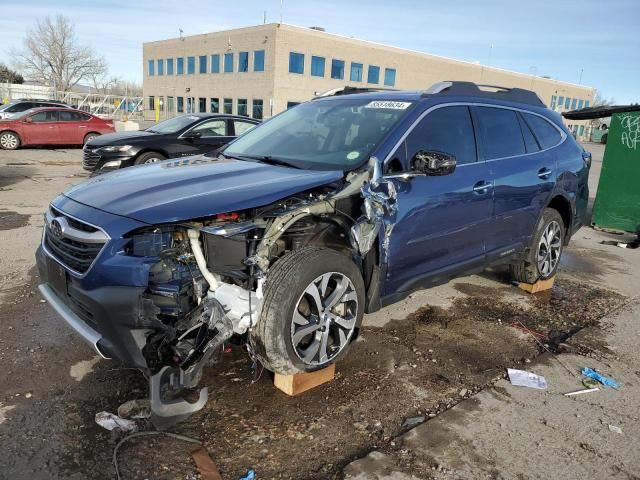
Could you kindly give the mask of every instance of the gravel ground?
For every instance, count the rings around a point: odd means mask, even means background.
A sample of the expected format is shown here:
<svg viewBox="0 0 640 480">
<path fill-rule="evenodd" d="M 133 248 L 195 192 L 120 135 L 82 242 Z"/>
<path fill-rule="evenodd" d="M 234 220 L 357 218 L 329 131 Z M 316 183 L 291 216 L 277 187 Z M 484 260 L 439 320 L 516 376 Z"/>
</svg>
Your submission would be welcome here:
<svg viewBox="0 0 640 480">
<path fill-rule="evenodd" d="M 268 372 L 252 372 L 250 361 L 240 347 L 234 347 L 202 378 L 211 395 L 206 407 L 174 430 L 200 439 L 227 479 L 237 478 L 251 466 L 264 478 L 326 479 L 343 477 L 343 466 L 375 449 L 394 452 L 408 428 L 404 420 L 439 418 L 464 399 L 479 394 L 502 378 L 506 367 L 524 368 L 536 362 L 543 348 L 521 329 L 523 325 L 539 333 L 553 352 L 569 351 L 597 359 L 609 353 L 598 323 L 603 316 L 627 300 L 625 265 L 610 247 L 598 248 L 583 230 L 577 234 L 577 245 L 567 251 L 556 287 L 546 295 L 530 296 L 509 285 L 502 270 L 464 278 L 441 287 L 416 293 L 408 299 L 365 318 L 365 330 L 347 358 L 339 364 L 336 381 L 292 399 L 274 389 Z M 94 414 L 103 410 L 114 412 L 123 401 L 146 397 L 146 384 L 139 372 L 119 368 L 114 362 L 100 360 L 60 321 L 38 294 L 33 256 L 41 234 L 41 215 L 50 199 L 82 178 L 79 149 L 59 150 L 33 149 L 0 153 L 0 322 L 6 333 L 0 339 L 0 359 L 5 367 L 0 375 L 0 478 L 115 478 L 110 456 L 118 437 L 95 425 Z M 164 437 L 134 439 L 121 448 L 120 461 L 123 478 L 198 479 L 190 454 L 194 446 Z M 593 174 L 599 173 L 598 151 Z"/>
</svg>

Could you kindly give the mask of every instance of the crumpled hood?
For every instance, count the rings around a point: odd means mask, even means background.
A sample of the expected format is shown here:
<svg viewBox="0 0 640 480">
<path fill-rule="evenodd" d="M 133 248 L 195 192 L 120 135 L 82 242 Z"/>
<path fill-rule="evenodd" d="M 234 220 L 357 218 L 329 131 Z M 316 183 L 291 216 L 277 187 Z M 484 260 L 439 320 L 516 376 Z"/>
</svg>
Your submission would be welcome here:
<svg viewBox="0 0 640 480">
<path fill-rule="evenodd" d="M 209 157 L 201 155 L 123 169 L 96 177 L 72 187 L 64 195 L 78 202 L 110 213 L 127 217 L 149 224 L 157 224 L 181 221 L 266 205 L 293 194 L 340 180 L 343 176 L 343 171 L 310 171 L 246 161 Z"/>
</svg>

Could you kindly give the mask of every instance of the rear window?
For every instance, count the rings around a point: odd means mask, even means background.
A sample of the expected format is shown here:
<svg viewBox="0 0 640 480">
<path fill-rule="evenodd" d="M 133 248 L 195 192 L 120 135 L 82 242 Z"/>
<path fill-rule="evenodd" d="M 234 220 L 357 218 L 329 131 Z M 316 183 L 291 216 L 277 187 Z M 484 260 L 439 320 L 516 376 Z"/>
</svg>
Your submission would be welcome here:
<svg viewBox="0 0 640 480">
<path fill-rule="evenodd" d="M 512 110 L 488 107 L 478 107 L 477 110 L 479 121 L 479 126 L 483 143 L 483 149 L 484 155 L 487 160 L 522 155 L 526 153 L 522 132 L 519 123 L 516 112 Z"/>
<path fill-rule="evenodd" d="M 531 128 L 539 143 L 542 149 L 546 149 L 554 146 L 560 143 L 562 137 L 559 131 L 546 120 L 543 118 L 536 115 L 524 114 L 524 117 L 527 123 Z"/>
</svg>

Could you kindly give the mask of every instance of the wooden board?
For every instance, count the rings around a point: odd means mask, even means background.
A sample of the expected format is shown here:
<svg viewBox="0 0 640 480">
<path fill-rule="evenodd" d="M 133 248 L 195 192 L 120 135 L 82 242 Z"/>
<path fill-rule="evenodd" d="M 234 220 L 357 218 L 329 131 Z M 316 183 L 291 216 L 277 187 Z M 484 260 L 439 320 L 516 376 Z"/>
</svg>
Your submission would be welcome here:
<svg viewBox="0 0 640 480">
<path fill-rule="evenodd" d="M 545 280 L 540 280 L 532 284 L 521 282 L 517 285 L 522 289 L 530 293 L 536 293 L 547 290 L 552 288 L 555 279 L 555 275 Z"/>
<path fill-rule="evenodd" d="M 276 373 L 274 377 L 274 386 L 288 395 L 294 396 L 323 384 L 333 380 L 335 375 L 335 363 L 323 369 L 311 372 L 291 375 L 281 375 Z"/>
</svg>

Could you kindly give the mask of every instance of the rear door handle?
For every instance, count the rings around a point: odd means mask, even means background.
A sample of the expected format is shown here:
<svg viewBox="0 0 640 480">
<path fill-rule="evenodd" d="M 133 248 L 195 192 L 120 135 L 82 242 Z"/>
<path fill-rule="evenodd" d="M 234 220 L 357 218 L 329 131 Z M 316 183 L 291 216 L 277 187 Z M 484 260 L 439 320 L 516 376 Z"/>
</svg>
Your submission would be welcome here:
<svg viewBox="0 0 640 480">
<path fill-rule="evenodd" d="M 474 185 L 473 190 L 475 193 L 482 194 L 486 194 L 493 186 L 491 182 L 481 181 L 479 181 Z"/>
<path fill-rule="evenodd" d="M 545 167 L 544 167 L 538 171 L 538 177 L 541 179 L 547 179 L 551 176 L 552 172 L 553 171 Z"/>
</svg>

